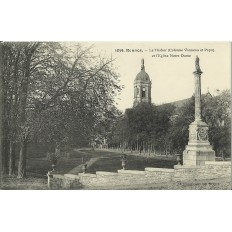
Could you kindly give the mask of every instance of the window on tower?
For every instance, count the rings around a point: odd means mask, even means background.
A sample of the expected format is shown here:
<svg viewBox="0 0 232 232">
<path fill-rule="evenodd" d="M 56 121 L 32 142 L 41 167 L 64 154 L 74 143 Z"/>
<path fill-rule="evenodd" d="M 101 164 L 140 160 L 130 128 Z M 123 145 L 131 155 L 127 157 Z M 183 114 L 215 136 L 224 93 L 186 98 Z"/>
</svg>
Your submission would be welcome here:
<svg viewBox="0 0 232 232">
<path fill-rule="evenodd" d="M 143 98 L 147 95 L 145 95 L 146 90 L 144 86 L 142 89 L 142 96 Z"/>
</svg>

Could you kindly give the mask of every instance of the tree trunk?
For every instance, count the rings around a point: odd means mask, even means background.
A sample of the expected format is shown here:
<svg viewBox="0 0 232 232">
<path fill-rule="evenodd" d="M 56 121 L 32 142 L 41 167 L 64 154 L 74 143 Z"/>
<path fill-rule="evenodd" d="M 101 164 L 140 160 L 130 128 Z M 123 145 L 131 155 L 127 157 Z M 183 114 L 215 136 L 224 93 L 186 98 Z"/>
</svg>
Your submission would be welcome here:
<svg viewBox="0 0 232 232">
<path fill-rule="evenodd" d="M 4 175 L 8 174 L 8 170 L 9 158 L 9 143 L 6 137 L 5 139 L 4 137 L 3 142 L 3 147 L 2 162 L 2 174 Z M 5 129 L 3 132 L 4 133 L 6 133 Z"/>
<path fill-rule="evenodd" d="M 1 128 L 2 132 L 2 165 L 1 163 L 2 173 L 3 175 L 8 174 L 9 153 L 9 144 L 8 140 L 9 134 L 8 117 L 7 110 L 7 86 L 5 82 L 6 81 L 1 81 L 4 82 L 4 83 L 1 91 L 3 96 L 2 97 L 2 118 L 2 124 Z"/>
<path fill-rule="evenodd" d="M 2 49 L 2 43 L 0 43 L 0 182 L 1 180 L 0 184 L 2 184 L 2 175 L 3 157 L 3 119 L 4 115 L 3 110 L 4 112 L 3 101 L 3 83 L 2 72 L 3 66 Z"/>
<path fill-rule="evenodd" d="M 15 174 L 15 142 L 11 141 L 10 143 L 10 147 L 9 160 L 9 176 L 11 176 Z"/>
<path fill-rule="evenodd" d="M 13 87 L 14 99 L 12 95 L 11 97 L 12 101 L 11 116 L 12 120 L 11 121 L 11 126 L 10 128 L 11 132 L 11 136 L 9 156 L 9 176 L 12 176 L 16 174 L 15 159 L 16 142 L 17 132 L 17 117 L 19 113 L 18 110 L 18 84 L 19 80 L 18 75 L 18 67 L 21 50 L 18 50 L 17 55 L 15 62 L 14 69 L 14 80 Z"/>
<path fill-rule="evenodd" d="M 19 157 L 18 170 L 18 174 L 17 178 L 22 178 L 26 177 L 26 154 L 27 146 L 27 142 L 28 141 L 24 140 L 20 142 L 20 150 Z"/>
<path fill-rule="evenodd" d="M 39 44 L 38 42 L 35 42 L 29 49 L 25 51 L 25 57 L 26 55 L 25 64 L 25 71 L 24 76 L 21 82 L 21 95 L 19 96 L 20 100 L 20 109 L 19 107 L 20 117 L 20 123 L 19 123 L 22 129 L 21 135 L 20 150 L 19 160 L 18 167 L 18 178 L 22 178 L 26 176 L 26 156 L 28 132 L 28 128 L 25 127 L 26 119 L 26 107 L 28 94 L 28 90 L 30 81 L 30 77 L 31 71 L 30 73 L 31 59 L 32 57 L 37 48 L 38 48 Z"/>
</svg>

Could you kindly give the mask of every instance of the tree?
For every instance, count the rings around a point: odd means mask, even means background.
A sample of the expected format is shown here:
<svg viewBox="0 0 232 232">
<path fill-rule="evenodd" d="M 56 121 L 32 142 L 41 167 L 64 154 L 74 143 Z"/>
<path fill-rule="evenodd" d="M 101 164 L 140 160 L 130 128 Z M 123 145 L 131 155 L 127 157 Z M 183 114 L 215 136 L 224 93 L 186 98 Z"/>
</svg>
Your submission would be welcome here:
<svg viewBox="0 0 232 232">
<path fill-rule="evenodd" d="M 125 142 L 132 145 L 135 148 L 143 147 L 147 149 L 152 143 L 152 148 L 159 152 L 169 154 L 182 153 L 188 143 L 189 135 L 189 125 L 195 120 L 194 116 L 195 110 L 195 99 L 193 95 L 182 107 L 175 108 L 172 104 L 166 104 L 157 106 L 146 104 L 140 104 L 132 109 L 127 109 L 124 115 L 122 116 L 114 130 L 111 142 L 112 144 Z M 202 95 L 202 119 L 209 125 L 209 141 L 218 156 L 224 156 L 222 157 L 230 156 L 231 151 L 230 147 L 231 129 L 231 115 L 230 106 L 231 102 L 229 90 L 225 90 L 216 96 L 213 96 L 209 93 Z"/>
<path fill-rule="evenodd" d="M 134 149 L 151 149 L 151 144 L 158 150 L 165 150 L 167 154 L 167 146 L 170 146 L 167 143 L 167 133 L 170 126 L 170 118 L 174 110 L 174 106 L 168 104 L 161 106 L 157 106 L 146 103 L 140 103 L 136 107 L 126 110 L 125 114 L 118 123 L 117 128 L 114 133 L 114 141 L 111 141 L 112 143 L 121 141 L 120 143 L 126 142 L 128 145 Z"/>
<path fill-rule="evenodd" d="M 230 93 L 228 90 L 224 90 L 217 96 L 213 96 L 209 94 L 202 95 L 202 119 L 208 124 L 209 128 L 209 140 L 215 151 L 217 155 L 223 154 L 230 155 L 230 119 L 231 115 L 230 108 Z M 172 143 L 172 150 L 178 152 L 182 153 L 186 146 L 188 142 L 188 130 L 189 126 L 194 120 L 194 113 L 195 109 L 194 106 L 195 100 L 193 96 L 186 104 L 177 110 L 175 119 L 173 120 L 173 124 L 169 132 Z"/>
<path fill-rule="evenodd" d="M 3 64 L 2 66 L 3 70 L 2 74 L 3 92 L 3 99 L 4 115 L 3 119 L 4 123 L 4 134 L 3 151 L 4 149 L 3 156 L 3 173 L 5 174 L 9 171 L 10 175 L 13 171 L 14 167 L 14 143 L 9 142 L 15 138 L 16 122 L 16 119 L 18 111 L 18 99 L 19 68 L 20 46 L 16 45 L 11 46 L 7 43 L 2 43 L 2 54 Z M 8 163 L 10 167 L 8 169 Z"/>
<path fill-rule="evenodd" d="M 3 150 L 3 121 L 4 115 L 3 110 L 4 112 L 3 95 L 3 85 L 2 70 L 3 64 L 2 47 L 2 43 L 0 43 L 0 181 L 2 185 L 3 163 L 3 155 L 4 157 Z"/>
<path fill-rule="evenodd" d="M 194 121 L 195 103 L 195 99 L 196 98 L 192 97 L 181 107 L 176 109 L 175 114 L 172 121 L 172 126 L 170 127 L 169 134 L 169 138 L 172 144 L 171 145 L 171 149 L 173 153 L 182 153 L 184 150 L 188 142 L 188 129 L 190 124 Z"/>
<path fill-rule="evenodd" d="M 231 112 L 230 108 L 231 102 L 231 95 L 229 90 L 223 90 L 216 96 L 207 97 L 203 98 L 203 112 L 202 114 L 204 119 L 209 126 L 209 139 L 215 151 L 217 156 L 221 156 L 224 158 L 225 156 L 229 157 L 231 153 Z"/>
<path fill-rule="evenodd" d="M 49 136 L 49 142 L 51 138 L 61 142 L 68 139 L 70 143 L 73 143 L 74 134 L 78 134 L 78 139 L 87 142 L 89 142 L 91 138 L 101 137 L 105 137 L 107 133 L 108 128 L 113 121 L 118 110 L 114 107 L 114 96 L 122 89 L 118 84 L 117 75 L 113 70 L 113 65 L 114 60 L 110 58 L 95 57 L 91 55 L 89 49 L 81 52 L 79 51 L 80 47 L 79 46 L 77 52 L 70 57 L 76 57 L 76 60 L 70 60 L 66 57 L 69 61 L 60 72 L 68 73 L 65 87 L 61 93 L 51 105 L 50 99 L 40 100 L 35 98 L 37 107 L 45 109 L 38 120 L 41 124 L 41 130 L 43 133 L 46 129 L 50 131 Z M 48 88 L 48 93 L 52 94 L 49 87 L 49 83 L 45 86 Z M 52 137 L 50 132 L 54 132 Z M 70 70 L 70 72 L 66 72 L 66 70 Z M 57 85 L 55 81 L 53 85 Z M 60 89 L 60 87 L 56 87 L 56 89 Z M 76 144 L 79 142 L 75 140 Z"/>
<path fill-rule="evenodd" d="M 33 43 L 27 44 L 23 47 L 23 53 L 24 57 L 23 61 L 23 67 L 22 72 L 23 72 L 20 89 L 20 99 L 19 112 L 19 116 L 20 136 L 19 141 L 20 147 L 19 157 L 18 170 L 18 176 L 16 177 L 20 178 L 25 177 L 26 173 L 26 160 L 27 144 L 29 133 L 29 128 L 26 122 L 27 122 L 26 108 L 27 106 L 28 94 L 30 82 L 30 79 L 32 75 L 32 66 L 34 55 L 41 44 L 37 42 Z"/>
<path fill-rule="evenodd" d="M 93 55 L 92 51 L 92 47 L 84 48 L 79 44 L 73 44 L 72 48 L 68 44 L 58 43 L 32 42 L 30 43 L 4 43 L 4 47 L 3 58 L 4 62 L 3 67 L 4 102 L 5 112 L 4 116 L 5 124 L 5 141 L 4 165 L 5 173 L 7 173 L 8 162 L 10 168 L 9 172 L 10 176 L 14 171 L 15 151 L 16 144 L 19 147 L 18 178 L 23 178 L 26 173 L 26 160 L 27 146 L 28 142 L 38 141 L 42 142 L 47 139 L 54 144 L 75 143 L 75 138 L 88 140 L 94 134 L 98 134 L 99 126 L 103 123 L 110 122 L 116 111 L 111 110 L 114 104 L 114 98 L 121 89 L 118 83 L 118 74 L 114 72 L 113 59 L 99 56 Z"/>
</svg>

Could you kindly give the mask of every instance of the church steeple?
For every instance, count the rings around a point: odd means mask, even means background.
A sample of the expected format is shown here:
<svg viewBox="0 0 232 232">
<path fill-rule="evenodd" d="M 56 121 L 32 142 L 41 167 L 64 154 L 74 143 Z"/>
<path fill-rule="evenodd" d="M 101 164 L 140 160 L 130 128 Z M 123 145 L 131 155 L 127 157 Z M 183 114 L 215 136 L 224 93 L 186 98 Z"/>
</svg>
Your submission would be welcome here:
<svg viewBox="0 0 232 232">
<path fill-rule="evenodd" d="M 144 102 L 151 103 L 151 83 L 149 75 L 145 72 L 145 69 L 144 60 L 142 57 L 141 64 L 141 70 L 137 75 L 134 81 L 134 106 L 138 105 L 139 103 Z"/>
</svg>

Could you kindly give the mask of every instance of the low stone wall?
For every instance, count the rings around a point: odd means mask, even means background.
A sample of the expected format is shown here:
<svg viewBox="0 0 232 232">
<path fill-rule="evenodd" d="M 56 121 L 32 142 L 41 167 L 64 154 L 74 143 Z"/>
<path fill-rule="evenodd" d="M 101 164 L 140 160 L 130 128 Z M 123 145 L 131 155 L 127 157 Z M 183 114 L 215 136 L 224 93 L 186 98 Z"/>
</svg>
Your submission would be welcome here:
<svg viewBox="0 0 232 232">
<path fill-rule="evenodd" d="M 217 179 L 231 177 L 231 162 L 224 162 L 210 161 L 206 161 L 204 166 L 182 166 L 178 165 L 174 166 L 174 172 L 173 181 L 177 181 L 184 182 L 189 181 L 206 180 Z"/>
<path fill-rule="evenodd" d="M 118 173 L 100 171 L 95 174 L 87 174 L 80 173 L 77 175 L 70 174 L 60 175 L 54 174 L 50 181 L 50 185 L 51 189 L 80 189 L 84 188 L 88 189 L 95 188 L 112 188 L 117 189 L 117 187 L 125 187 L 129 189 L 137 185 L 140 186 L 145 185 L 145 186 L 149 185 L 174 182 L 192 182 L 200 180 L 210 180 L 214 179 L 227 178 L 231 176 L 231 162 L 214 162 L 208 161 L 205 166 L 182 166 L 178 165 L 174 166 L 174 169 L 152 168 L 145 168 L 145 171 L 129 170 L 118 170 Z"/>
<path fill-rule="evenodd" d="M 175 169 L 146 168 L 145 171 L 129 170 L 118 170 L 118 173 L 100 171 L 95 174 L 86 174 L 80 173 L 77 175 L 70 174 L 60 175 L 54 174 L 50 181 L 50 185 L 51 189 L 74 189 L 87 188 L 106 187 L 110 187 L 115 188 L 118 186 L 122 187 L 124 186 L 130 188 L 130 186 L 140 185 L 145 184 L 151 184 L 162 183 L 171 181 Z"/>
<path fill-rule="evenodd" d="M 79 181 L 79 179 L 77 175 L 69 174 L 61 175 L 57 174 L 53 174 L 53 176 L 54 177 L 50 178 L 50 189 L 81 189 L 82 187 L 82 186 Z"/>
</svg>

